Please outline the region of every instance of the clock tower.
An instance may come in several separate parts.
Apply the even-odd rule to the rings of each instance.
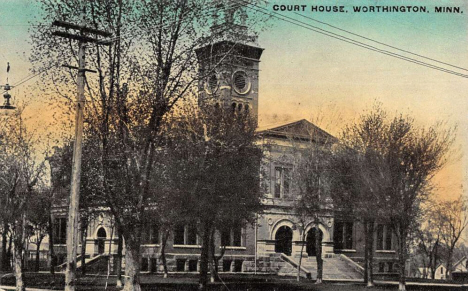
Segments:
[[[237,111],[248,111],[257,119],[258,115],[259,65],[260,59],[263,49],[256,45],[256,37],[248,34],[248,30],[245,24],[247,17],[243,7],[229,5],[228,1],[218,1],[218,12],[214,16],[215,22],[211,28],[212,42],[207,45],[196,50],[199,66],[198,100],[200,106],[214,106]],[[223,21],[218,24],[219,13],[223,13]]]

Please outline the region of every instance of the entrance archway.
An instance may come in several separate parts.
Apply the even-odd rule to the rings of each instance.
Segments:
[[[97,236],[97,242],[98,254],[103,254],[105,251],[105,241],[107,237],[107,235],[106,230],[102,227],[98,229]]]
[[[281,226],[277,231],[275,237],[275,252],[278,253],[283,253],[289,256],[291,255],[292,249],[292,242],[293,232],[290,227],[286,226]]]
[[[315,256],[317,255],[316,242],[316,235],[319,235],[319,239],[321,243],[323,239],[323,233],[319,228],[315,227],[313,227],[307,232],[306,243],[306,251],[309,257],[310,256]]]

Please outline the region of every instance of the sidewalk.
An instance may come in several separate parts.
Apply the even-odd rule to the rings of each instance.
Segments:
[[[15,287],[13,286],[0,286],[0,291],[15,290]],[[58,291],[56,290],[44,289],[30,288],[26,288],[26,291]]]

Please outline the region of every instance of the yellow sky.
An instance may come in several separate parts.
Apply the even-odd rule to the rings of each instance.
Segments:
[[[261,124],[306,118],[314,122],[318,116],[324,116],[324,122],[319,124],[336,136],[345,122],[352,120],[377,100],[387,111],[407,113],[414,117],[417,123],[426,126],[442,120],[459,125],[457,144],[463,157],[450,163],[435,179],[440,188],[437,194],[445,198],[454,197],[460,193],[462,183],[466,186],[468,138],[467,100],[468,84],[467,79],[431,69],[353,45],[274,18],[270,27],[260,33],[259,45],[265,49],[260,64],[259,116]],[[285,15],[325,30],[359,40],[386,50],[399,53],[462,73],[468,72],[395,50],[346,33],[341,29],[440,61],[468,69],[468,2],[461,0],[430,0],[409,2],[401,0],[299,0],[297,4],[312,5],[343,5],[350,13],[325,13],[305,11],[299,13],[313,19],[309,19],[292,12],[284,12]],[[15,84],[30,75],[28,34],[29,22],[38,12],[34,0],[2,0],[0,4],[0,34],[2,38],[0,45],[0,84],[5,83],[6,75],[2,64],[11,61],[10,83]],[[13,90],[12,94],[18,102],[27,100],[32,129],[42,134],[54,129],[48,125],[56,111],[55,107],[44,102],[46,96],[36,78]],[[424,13],[352,13],[352,5],[425,5],[430,12]],[[464,14],[433,14],[435,5],[444,5],[460,7]],[[273,0],[266,8],[273,13],[273,4],[291,4],[285,0]]]

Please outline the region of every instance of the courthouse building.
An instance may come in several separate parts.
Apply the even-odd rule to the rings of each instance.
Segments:
[[[336,138],[306,120],[298,121],[258,128],[259,144],[264,147],[265,157],[262,172],[266,175],[267,192],[263,201],[265,205],[264,210],[257,214],[257,223],[252,226],[232,228],[216,235],[216,246],[227,246],[219,267],[221,272],[257,272],[281,274],[291,274],[295,271],[301,251],[301,245],[305,244],[302,274],[315,276],[315,235],[322,235],[322,255],[324,259],[324,278],[362,278],[364,254],[364,233],[362,225],[358,223],[356,219],[342,215],[334,209],[331,199],[325,204],[317,222],[310,219],[303,230],[293,210],[295,196],[291,178],[294,165],[293,141],[307,143],[313,138],[312,143],[334,142]],[[223,32],[216,42],[196,50],[199,63],[201,79],[199,83],[199,106],[221,106],[239,111],[249,111],[257,119],[259,106],[269,100],[260,99],[259,84],[259,65],[263,50],[252,42],[253,38],[247,36],[245,26],[229,23],[232,27],[229,33]],[[165,250],[169,272],[195,272],[199,269],[200,247],[200,239],[195,228],[188,226],[180,226],[175,228],[167,243]],[[109,255],[109,249],[112,257],[117,251],[117,235],[111,224],[112,218],[104,210],[101,215],[89,224],[87,233],[86,248],[87,261],[91,264]],[[377,224],[374,240],[375,273],[387,274],[396,272],[395,242],[390,230],[385,224]],[[144,232],[142,246],[142,272],[160,272],[162,268],[160,257],[160,235],[156,225],[147,225]],[[55,251],[63,260],[65,256],[66,206],[56,208],[54,213]],[[302,231],[306,232],[305,241],[301,241]]]

